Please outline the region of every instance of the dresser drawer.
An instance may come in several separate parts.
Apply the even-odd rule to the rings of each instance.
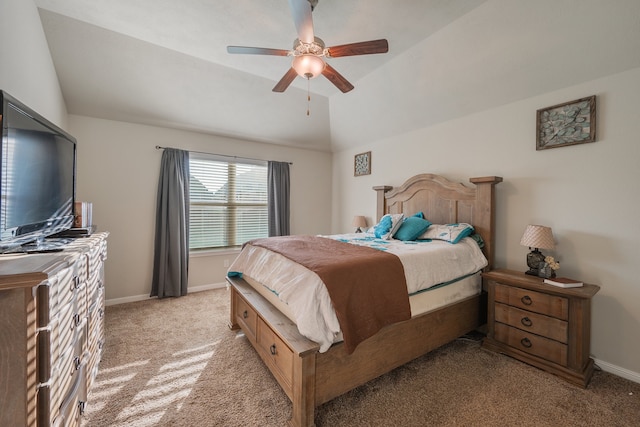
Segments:
[[[81,334],[61,356],[56,363],[51,366],[50,376],[48,381],[44,382],[39,386],[37,403],[38,407],[38,411],[39,425],[47,426],[60,417],[61,407],[64,401],[71,391],[75,382],[80,381],[84,384],[83,356],[82,351],[84,341]],[[73,425],[71,424],[65,424],[65,427]]]
[[[552,317],[531,312],[500,303],[495,303],[495,321],[500,322],[519,329],[539,335],[567,344],[568,332],[568,322]]]
[[[87,263],[88,271],[96,272],[100,270],[106,258],[106,246],[102,245],[101,243],[97,243],[92,246],[87,254]]]
[[[236,317],[238,321],[241,325],[243,330],[246,334],[251,334],[251,339],[254,340],[256,339],[257,324],[258,317],[255,311],[243,298],[240,297],[235,299],[235,309]]]
[[[291,389],[293,373],[293,352],[260,318],[258,321],[258,334],[257,339],[258,345],[262,350],[267,359],[264,361],[276,368],[276,370],[281,376],[280,380],[285,381],[284,390]]]
[[[84,401],[86,392],[84,382],[84,366],[80,366],[78,374],[75,377],[74,382],[69,392],[61,404],[58,414],[51,425],[54,427],[62,427],[79,426],[81,421],[81,417],[84,407]]]
[[[530,311],[542,314],[564,320],[568,320],[569,302],[567,298],[546,294],[540,292],[494,283],[495,287],[495,301]]]
[[[496,341],[504,343],[511,347],[542,358],[561,366],[567,366],[567,345],[556,341],[533,334],[506,325],[501,323],[495,323],[495,330],[494,337]]]
[[[74,267],[67,267],[55,274],[55,276],[49,278],[48,281],[50,288],[48,305],[49,315],[52,316],[63,308],[70,304],[76,294],[76,290],[79,284]]]
[[[104,338],[104,311],[102,302],[99,299],[90,306],[87,318],[88,322],[88,335],[90,343],[94,342],[98,342]]]
[[[52,319],[51,350],[51,362],[52,364],[56,363],[60,355],[69,349],[76,335],[76,329],[78,321],[79,320],[75,315],[73,304],[69,304]]]

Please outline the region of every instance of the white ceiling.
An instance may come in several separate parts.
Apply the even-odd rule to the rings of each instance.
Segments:
[[[311,80],[309,86],[311,91],[310,116],[306,117],[307,103],[307,81],[298,77],[285,93],[280,94],[270,91],[291,65],[287,57],[252,55],[231,55],[226,52],[226,45],[235,45],[291,49],[297,36],[287,0],[109,0],[36,0],[69,113],[109,119],[190,129],[257,140],[326,150],[330,149],[329,96],[346,96],[323,77]],[[382,38],[389,40],[389,53],[331,59],[331,64],[358,89],[358,80],[483,2],[485,0],[426,0],[395,2],[384,0],[320,0],[313,13],[315,34],[329,46]]]
[[[290,66],[289,57],[227,54],[227,45],[291,49],[296,33],[287,0],[36,0],[69,114],[200,131],[252,140],[323,150],[340,150],[512,102],[640,66],[640,0],[563,0],[395,0],[320,0],[313,13],[315,34],[329,46],[382,38],[389,40],[389,53],[329,59],[330,64],[356,87],[345,95],[322,77],[309,81],[311,114],[307,117],[307,81],[299,77],[283,94],[270,91]]]

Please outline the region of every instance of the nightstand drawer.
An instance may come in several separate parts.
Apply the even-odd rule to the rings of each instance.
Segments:
[[[568,320],[568,312],[569,302],[567,298],[515,287],[495,283],[495,301],[510,305],[522,309],[542,314],[564,320]]]
[[[511,347],[542,358],[561,366],[567,366],[567,345],[534,334],[528,333],[513,327],[500,323],[495,323],[495,340],[506,344]]]
[[[566,344],[568,341],[568,322],[559,319],[535,313],[500,303],[495,303],[495,321],[500,322],[519,329],[528,332],[543,336]]]

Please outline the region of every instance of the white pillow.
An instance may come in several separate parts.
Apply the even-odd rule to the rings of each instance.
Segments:
[[[462,238],[467,237],[473,233],[474,229],[470,224],[464,223],[457,223],[455,224],[447,224],[443,225],[439,224],[433,224],[423,233],[419,236],[417,240],[423,240],[430,239],[443,240],[454,244],[459,242]]]

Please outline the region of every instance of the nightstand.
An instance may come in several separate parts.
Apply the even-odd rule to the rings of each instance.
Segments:
[[[594,363],[590,356],[590,340],[591,298],[600,290],[599,286],[587,284],[577,288],[562,288],[542,283],[544,279],[514,271],[498,269],[482,274],[488,293],[487,337],[483,340],[483,347],[512,357],[558,376],[575,385],[586,387],[593,373]]]

